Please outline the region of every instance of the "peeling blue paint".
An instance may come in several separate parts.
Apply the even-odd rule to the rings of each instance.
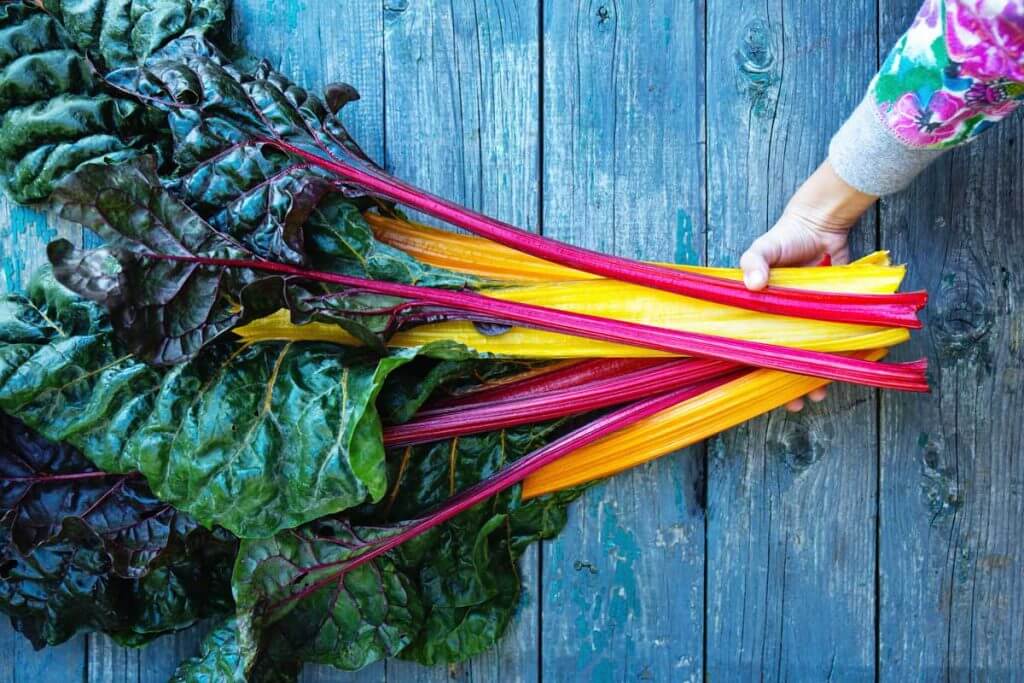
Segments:
[[[701,262],[695,247],[696,237],[692,219],[686,211],[677,208],[676,221],[674,262],[678,264],[694,265]]]

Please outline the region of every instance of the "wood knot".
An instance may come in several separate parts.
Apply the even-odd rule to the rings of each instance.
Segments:
[[[963,499],[958,482],[955,469],[941,466],[941,445],[925,433],[921,433],[918,438],[922,468],[920,487],[922,497],[932,521],[951,515],[963,505]]]
[[[798,415],[789,415],[783,420],[774,420],[769,428],[767,444],[769,454],[784,461],[789,468],[796,472],[802,472],[821,459],[826,451],[827,439],[823,438],[818,431],[811,428],[808,415],[802,413]]]
[[[753,113],[758,116],[767,116],[773,108],[779,76],[774,49],[771,25],[763,19],[756,19],[747,24],[740,46],[734,51],[734,59],[738,73],[738,83],[740,91],[745,93],[750,100]]]
[[[598,24],[603,24],[612,18],[612,13],[610,9],[605,5],[600,5],[597,9],[596,15],[598,19]]]
[[[981,281],[975,269],[964,268],[944,276],[934,296],[934,314],[930,324],[933,331],[940,360],[955,361],[975,354],[986,347],[986,341],[996,320],[996,306],[992,293],[993,287]]]

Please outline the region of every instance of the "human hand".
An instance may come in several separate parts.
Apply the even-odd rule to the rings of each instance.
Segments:
[[[777,266],[817,266],[827,254],[836,265],[849,263],[848,233],[865,211],[877,201],[877,197],[860,192],[841,179],[826,160],[803,184],[791,198],[782,215],[770,230],[755,240],[742,256],[740,263],[747,289],[760,290],[767,286],[771,268]],[[813,401],[822,401],[826,395],[826,389],[822,388],[809,392],[808,397]],[[803,399],[797,399],[785,405],[790,411],[800,411],[804,405]]]

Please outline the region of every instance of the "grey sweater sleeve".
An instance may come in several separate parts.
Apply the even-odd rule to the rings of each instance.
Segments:
[[[942,150],[913,148],[906,145],[885,128],[875,111],[870,90],[850,117],[833,137],[829,149],[829,161],[838,175],[851,186],[867,194],[882,196],[896,192],[906,187],[925,167],[942,154]]]

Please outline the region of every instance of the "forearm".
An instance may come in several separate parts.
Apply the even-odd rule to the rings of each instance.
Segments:
[[[943,149],[915,148],[897,139],[881,119],[873,95],[870,91],[832,139],[829,148],[828,159],[835,172],[849,185],[864,193],[876,196],[882,196],[902,190],[933,161],[943,153]]]

